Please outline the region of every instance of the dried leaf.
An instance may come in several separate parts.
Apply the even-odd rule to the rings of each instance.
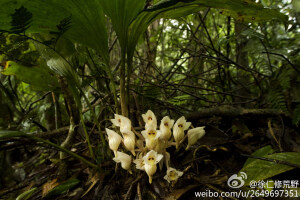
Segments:
[[[57,179],[54,179],[50,182],[48,182],[43,185],[42,192],[42,197],[45,197],[49,192],[51,190],[58,185],[60,184],[57,182]]]

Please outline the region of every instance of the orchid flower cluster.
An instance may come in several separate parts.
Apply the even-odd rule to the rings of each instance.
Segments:
[[[164,177],[168,182],[176,182],[179,177],[183,175],[183,172],[182,172],[170,167],[170,155],[167,151],[167,148],[173,145],[178,149],[180,144],[188,137],[188,143],[186,150],[196,143],[199,139],[205,135],[204,126],[190,129],[191,122],[187,122],[184,116],[180,117],[176,122],[168,116],[165,116],[161,121],[159,128],[157,126],[157,121],[156,117],[152,111],[148,110],[142,117],[145,123],[145,129],[139,133],[133,129],[130,119],[121,115],[115,114],[115,118],[110,120],[114,126],[119,127],[121,135],[114,131],[106,128],[106,132],[108,136],[109,144],[110,149],[114,152],[114,156],[113,160],[117,163],[121,163],[121,167],[131,173],[131,166],[132,162],[136,165],[136,169],[142,170],[146,172],[149,178],[149,182],[151,185],[153,176],[157,170],[157,163],[161,170],[164,163],[168,171]],[[132,159],[132,156],[118,150],[121,143],[123,143],[124,147],[135,157],[135,160]],[[187,129],[187,135],[184,134]]]

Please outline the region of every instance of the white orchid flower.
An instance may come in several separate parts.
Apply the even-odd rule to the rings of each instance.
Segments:
[[[130,132],[132,127],[131,124],[130,118],[129,120],[128,118],[121,115],[115,114],[115,119],[111,119],[111,122],[116,126],[120,127],[120,132],[122,133],[126,132]]]
[[[121,123],[121,115],[115,114],[114,115],[115,118],[113,119],[111,119],[111,121],[113,124],[114,125],[118,127],[120,127]]]
[[[150,110],[148,110],[146,114],[142,114],[142,117],[145,123],[145,129],[148,129],[149,127],[153,127],[156,131],[157,127],[157,121],[156,117],[152,111]]]
[[[147,165],[146,163],[145,168],[145,170],[149,178],[149,182],[151,185],[152,181],[152,178],[155,173],[157,169],[157,166],[155,165]]]
[[[164,179],[168,181],[170,183],[171,181],[175,181],[176,182],[180,176],[181,177],[183,174],[183,172],[182,172],[170,167],[170,168],[167,169],[167,173],[164,177]]]
[[[184,116],[182,116],[182,117],[178,119],[174,125],[173,130],[173,134],[176,144],[176,150],[178,147],[180,142],[184,137],[184,131],[186,130],[190,127],[191,123],[192,122],[186,122],[186,120]]]
[[[155,129],[154,128],[154,127],[149,126],[148,129],[145,130],[141,132],[143,136],[144,137],[146,142],[146,146],[149,150],[153,150],[158,142],[159,134],[159,132]]]
[[[126,149],[130,151],[131,151],[131,152],[134,156],[136,155],[134,149],[135,151],[135,134],[131,131],[127,131],[129,132],[124,132],[122,133],[123,137],[123,143]]]
[[[113,160],[117,163],[121,163],[121,167],[126,170],[128,170],[128,172],[132,174],[130,167],[132,161],[132,157],[129,155],[125,153],[118,151],[116,157],[113,158]]]
[[[137,169],[145,171],[145,165],[142,154],[141,152],[138,156],[138,158],[133,161],[136,165],[136,167]]]
[[[169,140],[171,136],[171,128],[172,128],[174,124],[174,120],[172,120],[167,116],[166,116],[161,120],[160,129],[160,133],[161,131],[160,138],[164,140]]]
[[[201,127],[197,127],[189,130],[187,134],[188,138],[188,144],[186,148],[187,151],[192,145],[193,145],[201,138],[205,135],[205,129],[204,131],[205,126]]]
[[[117,156],[117,151],[120,144],[123,139],[119,134],[112,130],[106,128],[106,132],[108,136],[109,144],[110,149],[113,151],[115,156]]]
[[[149,182],[151,185],[152,181],[152,177],[155,173],[157,169],[156,163],[157,164],[163,157],[163,155],[161,154],[156,154],[158,153],[152,150],[148,152],[143,158],[145,166],[145,170],[149,178]]]

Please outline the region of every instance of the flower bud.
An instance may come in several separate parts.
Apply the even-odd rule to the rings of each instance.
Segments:
[[[118,151],[117,154],[117,156],[112,159],[117,163],[121,163],[121,167],[124,169],[129,171],[129,173],[132,173],[130,167],[132,160],[131,156],[125,153]]]
[[[186,122],[186,120],[184,116],[182,116],[182,117],[178,119],[174,125],[173,130],[173,134],[176,144],[176,150],[178,147],[180,142],[184,137],[184,131],[186,130],[190,127],[191,123],[192,122]]]
[[[122,133],[131,131],[131,122],[129,118],[128,120],[128,118],[121,115],[115,114],[115,119],[111,119],[111,122],[116,126],[120,127],[120,132]]]
[[[205,126],[201,127],[197,127],[189,130],[187,134],[188,136],[188,144],[186,148],[187,151],[192,145],[193,145],[201,138],[205,135],[205,129],[204,131]]]
[[[167,116],[166,116],[161,120],[160,129],[160,133],[161,131],[160,138],[164,140],[169,140],[171,136],[171,128],[172,128],[174,124],[174,120],[172,120]]]
[[[135,151],[135,134],[131,131],[127,132],[123,132],[122,134],[124,139],[123,140],[124,145],[127,150],[131,151],[131,152],[134,156],[136,155],[134,149]]]
[[[122,126],[121,125],[121,115],[115,114],[114,115],[115,118],[113,119],[111,119],[111,121],[113,124],[114,125],[118,127]]]
[[[110,149],[113,151],[114,151],[114,155],[116,156],[118,148],[122,140],[122,138],[119,134],[112,130],[106,128],[106,132],[108,136],[109,144]]]

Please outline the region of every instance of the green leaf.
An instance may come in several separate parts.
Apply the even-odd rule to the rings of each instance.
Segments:
[[[245,182],[245,186],[249,185],[252,180],[256,181],[268,179],[269,178],[287,171],[294,169],[294,167],[286,165],[268,161],[256,159],[256,160],[250,162],[239,171],[241,172],[245,172],[247,175],[247,179]],[[263,157],[287,162],[294,164],[299,164],[300,160],[300,153],[292,152],[288,152],[284,153],[277,153],[263,156]]]
[[[40,66],[36,66],[30,67],[22,65],[12,61],[6,61],[6,66],[3,72],[1,72],[2,74],[7,75],[14,75],[20,80],[33,86],[34,88],[35,89],[45,91],[49,91],[49,90],[53,91],[57,89],[58,87],[58,83],[56,78],[53,74],[52,75],[50,70],[49,70],[45,67]]]
[[[17,197],[16,200],[25,200],[29,199],[32,195],[37,189],[35,186],[34,188],[33,188],[29,190],[24,192]]]
[[[58,40],[57,45],[57,51],[54,51],[54,50],[39,43],[35,42],[35,44],[36,48],[43,58],[47,64],[48,67],[56,73],[61,76],[62,76],[66,77],[67,83],[68,81],[68,86],[74,97],[77,105],[79,107],[81,107],[80,94],[79,90],[78,90],[81,86],[81,80],[78,74],[72,66],[71,64],[72,56],[73,56],[75,51],[72,43],[68,40],[64,38],[62,38]]]
[[[265,156],[269,154],[272,154],[274,151],[270,145],[268,145],[266,146],[261,148],[256,151],[252,154],[252,156],[256,156],[261,157]],[[254,161],[258,159],[250,158],[248,158],[246,162],[245,162],[243,167],[245,167]]]
[[[16,12],[16,9],[25,8],[27,13],[32,13],[32,18],[29,28],[26,23],[22,23],[27,29],[27,33],[44,33],[49,34],[58,33],[62,27],[61,26],[63,21],[70,18],[70,21],[68,29],[64,34],[65,37],[75,42],[91,47],[101,54],[106,63],[109,61],[108,50],[108,42],[104,15],[99,0],[89,0],[85,1],[79,0],[49,0],[45,1],[37,0],[1,0],[0,5],[0,30],[7,32],[10,32],[11,28],[12,15]]]
[[[129,26],[132,21],[138,14],[143,8],[145,4],[145,0],[103,0],[101,1],[100,1],[103,7],[104,12],[108,15],[111,21],[118,38],[121,47],[123,51],[123,53],[125,53],[127,46],[128,30]]]
[[[75,178],[72,178],[63,183],[57,186],[51,190],[47,193],[46,197],[50,197],[56,195],[64,194],[65,193],[71,189],[73,188],[81,182],[79,180]]]
[[[11,31],[14,33],[22,33],[30,27],[32,17],[32,13],[28,12],[28,10],[22,6],[21,8],[15,10],[15,14],[14,12],[11,16],[12,16],[11,27],[12,25]]]

